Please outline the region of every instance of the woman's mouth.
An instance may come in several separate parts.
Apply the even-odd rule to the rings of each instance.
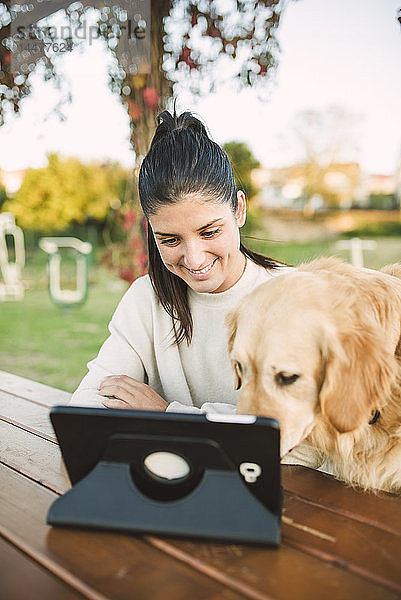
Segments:
[[[197,279],[201,279],[208,275],[211,270],[216,262],[217,262],[218,258],[216,258],[208,265],[202,269],[198,270],[193,270],[186,267],[185,267],[188,272],[194,277]]]

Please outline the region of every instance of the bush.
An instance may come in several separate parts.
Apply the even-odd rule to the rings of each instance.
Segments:
[[[396,210],[400,208],[399,202],[395,194],[370,194],[368,201],[367,208],[371,209],[380,210]]]
[[[350,238],[355,237],[385,237],[389,236],[396,237],[401,237],[401,222],[377,222],[369,223],[349,231],[345,232],[342,237]]]
[[[8,198],[7,193],[4,187],[0,184],[0,212],[2,209],[3,204],[8,200]]]
[[[48,166],[40,169],[28,169],[21,186],[13,199],[5,203],[3,209],[14,213],[20,227],[45,234],[50,231],[55,232],[61,232],[67,229],[70,225],[87,223],[93,221],[104,221],[111,208],[120,206],[128,175],[125,170],[115,164],[101,165],[96,163],[84,164],[74,158],[61,159],[57,154],[49,154],[48,159]]]
[[[237,188],[243,190],[247,198],[250,199],[260,191],[252,184],[251,175],[252,170],[259,167],[260,165],[259,161],[255,158],[246,143],[242,142],[233,141],[225,143],[222,147],[229,157],[232,167]]]

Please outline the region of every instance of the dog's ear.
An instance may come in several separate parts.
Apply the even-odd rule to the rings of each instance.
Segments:
[[[401,262],[393,264],[387,265],[380,270],[383,273],[390,275],[399,279],[401,279]],[[401,331],[400,336],[395,351],[395,355],[401,357]],[[399,306],[398,310],[401,318],[401,302],[399,302]]]
[[[400,263],[396,263],[387,265],[380,269],[380,272],[391,275],[392,276],[401,279],[401,261]]]
[[[225,323],[228,333],[228,352],[231,353],[237,329],[238,321],[238,313],[237,309],[231,309],[226,315],[225,319]]]
[[[329,420],[335,429],[341,433],[356,430],[364,421],[368,422],[372,411],[379,408],[383,405],[383,401],[389,394],[397,372],[397,363],[394,355],[388,348],[384,333],[380,328],[368,327],[345,331],[340,336],[332,331],[328,337],[327,347],[322,351],[326,358],[326,366],[324,378],[320,393],[320,404],[322,412]]]

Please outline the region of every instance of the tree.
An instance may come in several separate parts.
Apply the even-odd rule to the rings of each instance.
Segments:
[[[41,169],[28,169],[21,186],[14,198],[5,203],[3,209],[13,212],[19,225],[30,230],[44,232],[65,230],[71,223],[84,223],[90,220],[103,221],[111,208],[118,208],[121,203],[121,195],[124,182],[127,178],[127,173],[117,165],[102,166],[95,164],[85,165],[75,158],[61,159],[56,153],[48,156],[48,166]]]
[[[89,8],[97,8],[99,31],[116,57],[116,66],[110,73],[110,85],[126,105],[132,124],[132,143],[139,156],[146,152],[154,127],[154,114],[166,105],[167,99],[172,95],[174,86],[188,85],[193,93],[207,93],[219,86],[227,84],[227,79],[222,79],[221,64],[230,79],[237,82],[239,87],[259,85],[261,89],[277,67],[278,43],[275,35],[287,0],[230,0],[224,3],[213,0],[204,0],[197,2],[190,0],[151,0],[150,47],[150,65],[130,74],[129,68],[121,69],[124,40],[118,13],[111,9],[107,0],[82,0],[79,4],[73,3],[63,8],[68,23],[71,27],[82,24]],[[0,3],[0,19],[2,43],[0,47],[0,90],[1,116],[7,106],[12,106],[15,112],[19,112],[21,100],[30,92],[30,73],[16,75],[11,72],[11,55],[7,48],[10,44],[10,23],[13,18],[17,24],[22,14],[11,10],[11,0]],[[53,55],[44,51],[38,53],[45,67],[45,78],[60,78]],[[42,3],[39,14],[42,19],[54,13],[53,3]],[[54,39],[54,33],[49,33],[48,39]],[[21,6],[13,3],[14,8]],[[116,35],[110,34],[117,29]]]
[[[277,65],[279,47],[276,36],[283,10],[289,0],[228,0],[224,3],[217,0],[148,0],[151,6],[150,28],[148,23],[141,27],[144,40],[150,39],[150,59],[147,65],[127,64],[124,54],[128,41],[123,29],[122,12],[112,0],[81,0],[63,8],[67,21],[71,26],[83,23],[88,9],[97,9],[98,30],[115,57],[115,67],[109,72],[111,89],[119,96],[126,107],[131,121],[131,142],[137,157],[135,172],[136,177],[143,156],[148,149],[155,126],[155,115],[166,106],[169,98],[184,86],[195,94],[205,94],[233,81],[237,88],[256,86],[262,97],[266,98],[266,83],[271,81]],[[11,0],[0,3],[0,31],[2,39],[0,46],[0,125],[7,109],[11,106],[15,113],[20,110],[21,100],[30,93],[30,72],[15,74],[11,73],[10,36],[11,32],[10,23],[22,18],[22,12],[16,13],[11,10]],[[61,76],[57,69],[55,60],[37,39],[39,44],[45,79],[55,78],[61,84]],[[53,14],[53,3],[42,2],[35,7],[42,19]],[[144,224],[133,223],[139,237],[144,239]],[[53,32],[46,32],[46,42],[54,42]],[[73,41],[66,38],[66,42],[70,47]],[[137,189],[135,184],[132,188],[134,197]],[[122,207],[123,215],[129,211]],[[222,78],[222,73],[226,73],[228,78]]]
[[[293,123],[293,129],[297,139],[300,144],[304,159],[308,162],[315,161],[322,166],[327,166],[332,163],[348,160],[358,149],[356,141],[356,129],[360,121],[360,117],[339,106],[333,105],[324,110],[311,109],[299,112],[295,117]]]
[[[251,178],[251,174],[252,170],[260,166],[259,162],[253,155],[246,143],[242,142],[233,141],[224,144],[223,148],[228,155],[232,164],[237,187],[245,192],[247,198],[250,199],[259,191],[252,183]]]

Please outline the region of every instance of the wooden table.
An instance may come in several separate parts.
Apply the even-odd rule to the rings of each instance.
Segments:
[[[356,492],[322,473],[300,467],[283,467],[285,494],[281,547],[277,549],[207,543],[48,527],[45,522],[47,510],[54,499],[68,489],[69,485],[48,416],[51,405],[68,403],[68,393],[0,371],[0,471],[1,475],[0,492],[0,598],[6,600],[22,599],[59,600],[84,598],[99,599],[204,600],[267,599],[314,600],[344,599],[383,600],[401,598],[401,498],[384,494],[378,496]]]

